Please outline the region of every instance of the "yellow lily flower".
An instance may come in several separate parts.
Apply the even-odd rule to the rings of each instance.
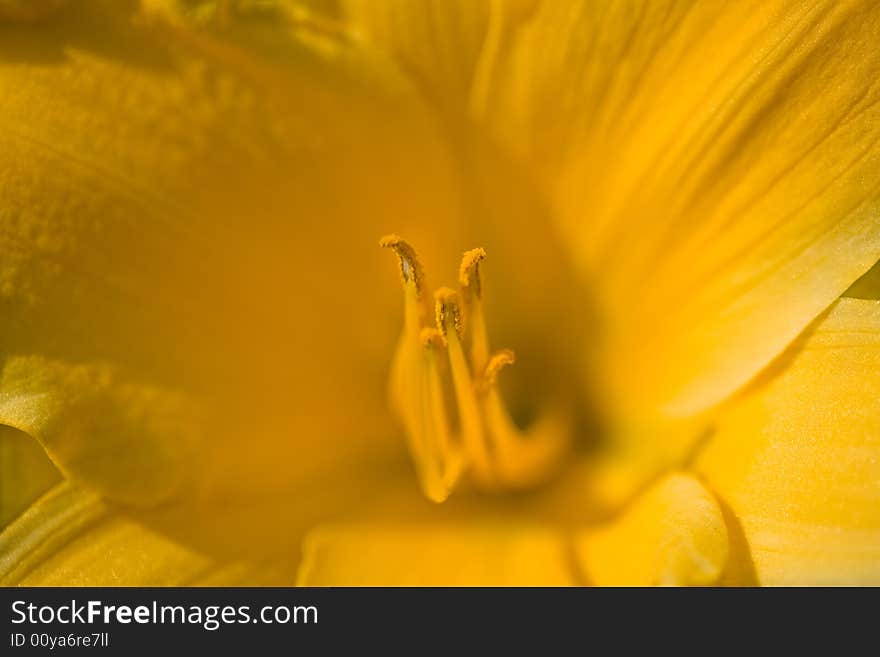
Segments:
[[[880,9],[873,2],[770,2],[429,0],[48,2],[27,5],[0,1],[0,293],[4,311],[0,342],[0,576],[3,584],[880,584],[880,293],[876,275],[880,244]],[[402,318],[384,245],[396,253],[404,300]]]

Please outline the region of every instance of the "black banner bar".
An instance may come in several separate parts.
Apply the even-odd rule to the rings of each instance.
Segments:
[[[726,645],[771,633],[814,638],[818,631],[840,621],[851,639],[858,630],[874,627],[878,597],[877,590],[824,589],[727,590],[705,589],[389,588],[0,588],[3,626],[0,654],[91,652],[95,654],[151,654],[217,650],[239,652],[259,650],[329,654],[343,651],[397,649],[413,654],[440,650],[469,655],[478,645],[491,650],[535,648],[538,654],[570,653],[573,645],[583,646],[579,653],[596,652],[603,642],[612,641],[617,653],[642,647],[647,639],[660,645],[689,645],[708,633]]]

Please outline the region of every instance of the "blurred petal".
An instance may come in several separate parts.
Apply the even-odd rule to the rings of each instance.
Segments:
[[[293,574],[274,564],[216,560],[183,546],[160,534],[146,528],[112,510],[95,495],[69,483],[63,483],[53,488],[0,534],[0,581],[3,585],[48,586],[150,586],[272,584],[290,583]]]
[[[721,510],[712,494],[696,479],[687,474],[672,474],[657,482],[633,502],[621,516],[606,526],[583,533],[579,543],[579,554],[588,579],[597,585],[706,585],[715,583],[721,575],[728,558],[728,534]]]
[[[59,473],[47,456],[43,448],[31,437],[10,427],[0,426],[0,530],[28,507],[32,502],[60,479]]]
[[[529,14],[535,3],[531,0],[446,0],[439,2],[428,0],[393,0],[382,2],[367,0],[343,0],[342,7],[345,18],[367,43],[390,56],[400,68],[415,79],[423,93],[439,106],[463,116],[470,110],[480,111],[487,98],[495,66],[502,53],[508,31]]]
[[[733,551],[732,560],[753,571],[761,584],[880,584],[880,302],[842,298],[801,343],[784,355],[720,420],[718,431],[698,460],[697,468],[734,515],[748,544],[741,551]]]
[[[50,16],[66,4],[66,0],[0,0],[0,20],[7,20],[27,22],[39,20]]]
[[[565,543],[560,535],[548,530],[524,526],[411,526],[392,528],[349,525],[318,528],[305,541],[302,565],[297,578],[298,585],[325,586],[492,586],[569,585],[575,582],[569,570]]]
[[[639,420],[642,415],[687,416],[712,406],[743,386],[880,257],[880,48],[880,5],[869,0],[804,2],[743,0],[727,2],[646,1],[545,3],[522,30],[506,66],[496,74],[496,90],[486,120],[536,170],[553,200],[573,258],[592,288],[605,339],[596,350],[607,392],[619,418]]]
[[[397,327],[396,298],[360,288],[394,279],[374,239],[392,228],[434,236],[425,250],[426,261],[443,251],[446,237],[458,247],[457,179],[432,117],[407,82],[365,57],[344,37],[312,34],[308,46],[281,21],[228,30],[224,41],[183,27],[133,21],[126,12],[106,9],[130,4],[88,0],[49,23],[26,27],[0,25],[0,224],[0,297],[4,320],[0,330],[0,420],[37,437],[64,474],[117,501],[147,506],[188,492],[187,499],[271,496],[280,487],[289,492],[300,481],[333,480],[335,473],[396,456],[402,451],[390,432],[382,382]],[[300,499],[301,513],[325,505],[321,496]],[[364,490],[361,481],[344,489],[355,496]]]
[[[554,228],[546,198],[522,163],[500,147],[478,121],[493,92],[494,74],[507,55],[513,37],[538,5],[534,0],[392,0],[385,2],[342,0],[336,14],[363,47],[381,57],[414,83],[419,92],[438,112],[464,181],[464,198],[466,239],[459,243],[461,249],[478,245],[487,249],[497,284],[491,284],[491,330],[500,342],[518,351],[519,369],[513,376],[522,398],[519,411],[528,416],[549,400],[582,398],[579,392],[584,377],[580,365],[591,318],[581,288]],[[424,242],[400,230],[421,252]],[[562,290],[559,294],[547,294],[548,289]],[[541,391],[543,399],[536,399],[536,391]]]

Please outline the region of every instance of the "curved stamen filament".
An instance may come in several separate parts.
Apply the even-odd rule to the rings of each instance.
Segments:
[[[405,423],[410,414],[408,399],[417,381],[418,360],[420,359],[420,334],[422,322],[423,308],[421,297],[421,288],[423,280],[422,269],[414,249],[397,235],[390,235],[380,239],[380,246],[393,250],[399,259],[404,291],[404,328],[398,343],[391,369],[390,394],[393,406],[398,414],[402,416]]]
[[[503,350],[491,356],[479,387],[484,398],[485,419],[500,480],[508,488],[527,488],[539,484],[560,461],[568,447],[571,431],[569,414],[560,408],[543,414],[526,432],[521,431],[510,417],[497,385],[498,374],[505,366],[512,365],[515,359],[512,350]]]
[[[426,472],[423,477],[425,487],[432,490],[427,496],[434,501],[441,501],[447,497],[457,482],[462,472],[464,462],[459,447],[452,442],[446,410],[444,396],[437,358],[442,355],[443,347],[442,335],[435,329],[427,328],[422,330],[421,340],[423,345],[426,370],[422,400],[422,423],[426,461]]]
[[[471,376],[461,343],[461,335],[463,331],[462,314],[458,293],[448,288],[440,288],[435,294],[437,324],[446,341],[454,392],[458,409],[463,443],[475,475],[483,484],[492,484],[492,468],[478,403],[474,390]]]
[[[381,246],[393,249],[399,258],[404,289],[404,329],[399,340],[392,367],[390,394],[394,408],[402,420],[421,486],[427,498],[436,502],[444,501],[455,484],[461,471],[461,458],[451,443],[443,394],[437,364],[437,348],[442,349],[442,339],[421,326],[423,314],[421,295],[423,271],[413,248],[398,236],[390,235],[380,241]]]

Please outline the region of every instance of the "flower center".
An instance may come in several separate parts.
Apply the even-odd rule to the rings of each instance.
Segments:
[[[571,421],[568,409],[551,409],[524,431],[513,422],[498,388],[498,376],[503,368],[514,363],[514,354],[509,348],[491,353],[483,312],[480,267],[487,254],[481,248],[464,253],[459,274],[459,290],[443,287],[434,293],[434,326],[427,326],[430,315],[425,296],[424,272],[413,247],[397,235],[388,235],[379,242],[382,246],[393,250],[399,258],[404,291],[404,327],[394,356],[390,386],[392,405],[404,428],[423,492],[431,501],[442,502],[465,476],[481,488],[494,491],[528,488],[541,483],[560,461],[570,443]],[[457,411],[457,429],[453,431],[445,390],[452,388],[451,398]]]

